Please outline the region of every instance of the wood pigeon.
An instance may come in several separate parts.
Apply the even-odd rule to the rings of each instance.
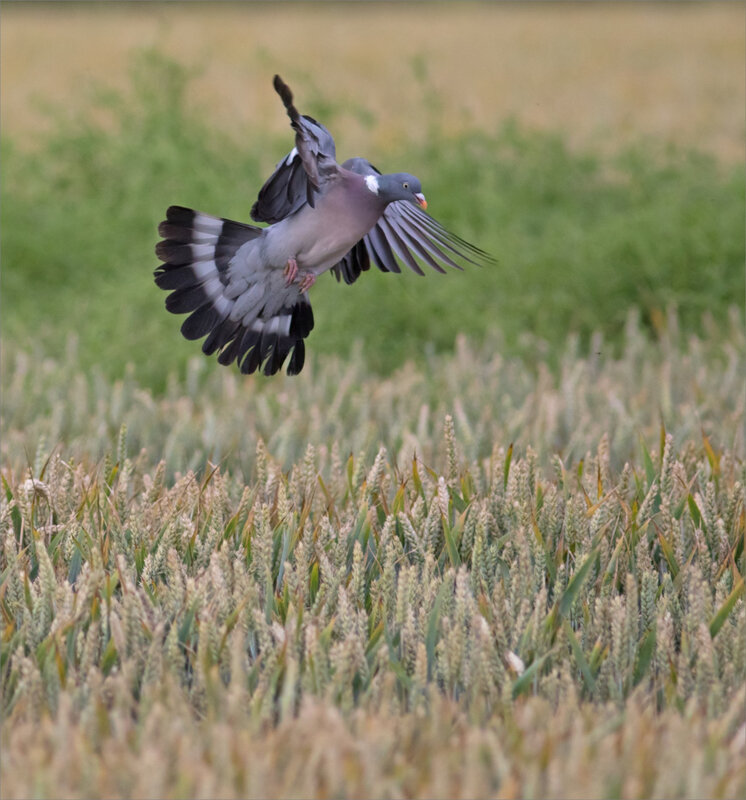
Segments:
[[[351,285],[372,262],[382,271],[400,273],[399,261],[423,276],[419,261],[441,273],[444,265],[461,269],[461,262],[481,263],[493,260],[483,251],[451,233],[424,211],[427,206],[418,178],[406,173],[382,174],[364,158],[352,158],[340,165],[336,162],[335,143],[328,129],[310,117],[297,113],[289,87],[276,74],[273,87],[281,97],[295,133],[295,148],[281,160],[262,188],[250,212],[254,221],[270,223],[263,228],[209,215],[179,206],[170,206],[158,229],[163,239],[156,245],[156,254],[163,263],[155,271],[155,284],[169,292],[165,308],[174,313],[190,313],[180,329],[188,340],[206,337],[202,347],[204,354],[218,353],[218,362],[227,365],[235,360],[243,373],[251,373],[263,366],[264,375],[276,374],[292,351],[286,374],[300,373],[305,359],[305,340],[315,325],[307,292],[320,274],[328,270]]]

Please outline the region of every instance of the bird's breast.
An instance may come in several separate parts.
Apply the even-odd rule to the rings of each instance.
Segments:
[[[287,257],[294,256],[300,268],[319,274],[335,265],[377,222],[384,209],[367,189],[360,186],[362,179],[347,185],[343,184],[316,198],[314,208],[306,205],[297,214],[280,224],[285,224],[283,251],[289,248]]]

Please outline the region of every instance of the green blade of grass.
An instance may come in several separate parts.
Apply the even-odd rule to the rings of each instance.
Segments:
[[[563,623],[563,627],[570,643],[573,654],[585,681],[589,693],[594,693],[596,682],[591,672],[590,667],[580,646],[568,620],[564,618]]]
[[[711,620],[709,628],[711,636],[714,638],[720,630],[732,611],[738,599],[744,592],[744,578],[740,576],[733,589],[723,603]]]
[[[588,577],[594,563],[598,555],[598,551],[594,548],[589,553],[582,564],[574,573],[560,599],[559,606],[559,612],[563,618],[568,615],[573,604]]]

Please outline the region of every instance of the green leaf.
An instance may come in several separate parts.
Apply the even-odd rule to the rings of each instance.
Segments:
[[[445,543],[450,562],[452,566],[457,567],[460,565],[461,561],[458,548],[458,544],[460,540],[463,529],[465,517],[467,512],[463,512],[459,517],[452,529],[446,517],[442,516]]]
[[[354,543],[357,539],[360,543],[364,550],[367,535],[370,529],[369,510],[368,504],[362,501],[358,513],[355,527],[348,540],[348,545],[349,549],[348,556],[351,558],[354,547]]]
[[[444,599],[450,588],[449,584],[444,581],[441,585],[432,608],[428,617],[425,640],[426,647],[428,679],[432,678],[435,660],[435,648],[437,643],[439,631],[439,622],[441,614],[441,609]]]
[[[720,469],[719,458],[715,453],[707,436],[703,430],[702,435],[703,443],[706,455],[712,471],[713,476],[715,477],[719,476]]]
[[[590,655],[589,664],[592,674],[597,675],[602,663],[608,655],[609,651],[609,646],[603,646],[599,639],[594,645]]]
[[[282,624],[284,625],[286,621],[289,602],[289,587],[287,583],[283,587],[282,593],[278,596],[273,596],[274,604],[274,608]]]
[[[655,649],[656,639],[656,632],[654,628],[647,632],[639,646],[634,670],[633,683],[635,686],[645,677]]]
[[[110,470],[109,475],[105,477],[104,490],[105,493],[108,497],[110,494],[116,478],[119,473],[120,467],[119,463],[115,463]]]
[[[319,635],[319,643],[322,648],[323,649],[328,651],[331,641],[332,634],[337,620],[333,617]]]
[[[384,631],[384,624],[382,619],[377,625],[370,635],[365,652],[367,657],[368,656],[372,655],[375,651]]]
[[[468,506],[468,502],[456,491],[451,491],[450,496],[454,508],[459,512],[463,512]]]
[[[43,668],[47,659],[54,649],[54,639],[52,636],[48,636],[36,647],[35,658],[37,664],[40,669]]]
[[[271,570],[268,569],[265,578],[265,601],[264,605],[265,617],[267,624],[271,623],[272,619],[272,613],[275,607],[275,601],[274,582],[272,577]]]
[[[588,576],[595,561],[598,556],[598,550],[592,549],[581,566],[574,573],[560,599],[559,606],[560,615],[564,617],[567,616],[573,604]]]
[[[680,520],[687,502],[687,498],[682,497],[677,503],[672,510],[672,515],[675,520]]]
[[[236,529],[238,521],[238,514],[234,514],[228,521],[223,531],[222,538],[225,542],[226,541],[230,540],[232,536]]]
[[[327,508],[332,508],[334,504],[333,497],[332,497],[321,476],[322,475],[317,475],[317,481],[323,492]]]
[[[179,627],[178,636],[179,643],[186,649],[187,641],[190,636],[195,617],[195,607],[194,604],[188,608]]]
[[[20,541],[22,522],[20,511],[15,504],[11,509],[10,514],[16,539],[18,541]],[[9,505],[13,499],[13,495],[10,487],[4,475],[2,477],[2,481],[5,491],[7,501]]]
[[[405,485],[401,484],[396,494],[392,504],[392,513],[396,515],[404,510],[405,502]]]
[[[574,656],[583,676],[589,692],[593,692],[595,688],[595,679],[592,674],[587,660],[568,620],[566,618],[563,622],[563,627],[569,641]]]
[[[81,570],[83,558],[80,548],[76,546],[71,557],[68,572],[68,581],[70,584],[74,584]]]
[[[629,544],[624,536],[620,536],[604,572],[605,579],[610,576],[613,576],[617,566],[617,562],[623,548],[629,547]]]
[[[672,576],[675,579],[679,573],[680,567],[676,559],[673,549],[668,541],[663,534],[659,531],[658,536],[659,543],[667,563]]]
[[[287,560],[291,536],[289,527],[283,526],[281,545],[282,544],[280,555],[278,561],[278,571],[277,578],[275,582],[275,590],[279,591],[282,584],[286,560]]]
[[[400,661],[390,657],[389,665],[396,676],[405,689],[410,690],[412,687],[412,678],[407,673]]]
[[[709,627],[711,637],[714,638],[725,622],[738,599],[744,591],[744,578],[740,577],[733,589],[714,616]]]
[[[507,487],[508,480],[510,468],[513,452],[513,443],[511,442],[507,451],[504,463],[503,470],[503,488],[506,489]]]
[[[108,675],[116,660],[117,660],[118,654],[113,638],[110,638],[102,656],[101,663],[101,670],[104,675]]]
[[[699,528],[706,532],[706,527],[699,508],[694,498],[690,492],[687,496],[687,501],[689,508],[691,518],[694,523],[695,527]]]
[[[657,473],[653,463],[652,459],[643,439],[641,439],[641,446],[643,454],[643,459],[647,482],[648,489],[652,484],[656,477]]]
[[[513,682],[512,695],[514,699],[531,688],[531,684],[546,660],[554,652],[550,650],[538,659],[534,660],[530,666],[526,669],[524,673]]]
[[[423,486],[420,478],[418,469],[417,464],[417,459],[415,455],[412,462],[412,470],[413,482],[417,493],[421,496],[423,500],[427,500],[426,499]]]
[[[467,472],[467,473],[463,475],[460,482],[461,488],[461,494],[467,506],[470,503],[475,493],[475,489],[471,474]]]
[[[309,598],[311,603],[314,602],[318,592],[319,584],[319,564],[317,560],[312,564],[309,580]]]

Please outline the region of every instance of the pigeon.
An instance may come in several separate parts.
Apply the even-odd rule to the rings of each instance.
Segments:
[[[463,270],[464,263],[483,264],[493,260],[487,253],[452,233],[424,211],[428,206],[419,180],[407,172],[383,174],[364,158],[356,157],[338,165],[334,140],[327,129],[310,116],[298,114],[291,90],[277,74],[273,86],[283,102],[295,135],[295,145],[262,187],[251,210],[252,220],[268,224],[262,227],[218,217],[180,206],[170,206],[157,230],[162,238],[154,250],[161,263],[154,273],[157,286],[170,292],[165,301],[168,312],[189,315],[181,326],[182,335],[191,341],[206,337],[201,348],[207,356],[216,353],[219,364],[228,365],[235,361],[244,375],[261,369],[268,376],[278,372],[288,358],[287,375],[298,375],[305,364],[305,341],[315,325],[308,294],[319,275],[330,270],[338,280],[352,285],[373,262],[381,271],[399,273],[402,264],[423,276],[422,264],[442,273],[445,266]]]

